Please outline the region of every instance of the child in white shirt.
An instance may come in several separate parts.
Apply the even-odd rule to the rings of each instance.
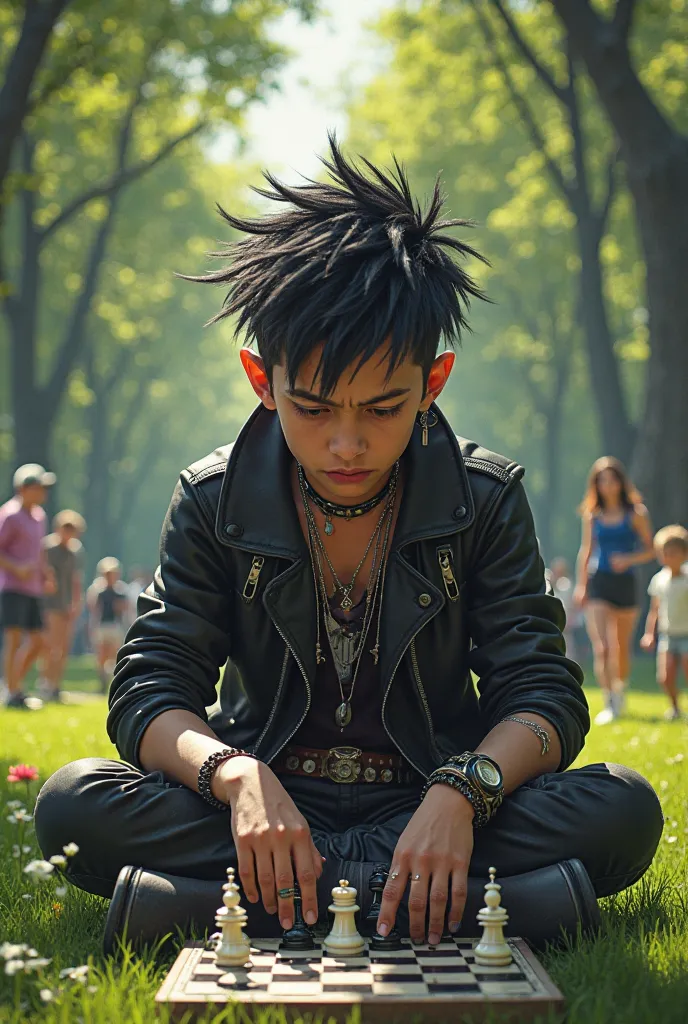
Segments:
[[[682,664],[684,675],[688,680],[688,563],[688,531],[678,524],[662,528],[655,536],[654,543],[657,559],[664,567],[651,579],[648,589],[651,603],[641,644],[644,649],[651,650],[655,644],[655,631],[658,626],[657,651],[657,679],[669,698],[671,705],[664,716],[672,721],[680,718],[677,680],[679,665]]]

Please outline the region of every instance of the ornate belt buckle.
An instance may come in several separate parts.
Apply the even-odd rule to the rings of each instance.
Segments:
[[[359,748],[343,746],[330,749],[325,759],[324,774],[332,780],[341,784],[355,783],[361,771],[360,759],[362,752]]]

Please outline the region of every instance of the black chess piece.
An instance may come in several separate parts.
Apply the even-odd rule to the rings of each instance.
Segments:
[[[383,891],[388,877],[388,866],[383,864],[377,864],[374,868],[369,881],[369,889],[373,896],[371,906],[365,920],[370,927],[371,937],[369,941],[371,949],[378,951],[394,951],[402,948],[402,943],[396,924],[386,936],[379,935],[377,931],[377,923],[380,911]]]
[[[295,880],[293,901],[294,911],[294,920],[291,928],[283,932],[280,949],[286,951],[290,950],[299,951],[315,949],[315,943],[312,932],[305,922],[302,910],[302,898],[299,885]]]

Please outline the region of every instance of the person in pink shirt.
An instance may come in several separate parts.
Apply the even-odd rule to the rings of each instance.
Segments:
[[[37,464],[25,464],[16,470],[13,480],[15,496],[0,507],[0,620],[3,630],[4,676],[8,692],[7,707],[35,710],[43,704],[36,698],[27,697],[22,690],[22,683],[29,669],[41,652],[43,627],[41,599],[52,588],[52,575],[44,555],[43,544],[46,533],[46,514],[42,506],[47,498],[47,489],[55,484],[56,476]]]

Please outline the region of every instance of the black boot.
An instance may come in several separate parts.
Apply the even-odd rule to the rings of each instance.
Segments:
[[[178,928],[186,938],[192,929],[200,935],[215,932],[215,914],[222,905],[222,880],[210,881],[165,874],[127,865],[121,869],[116,882],[105,925],[103,947],[105,954],[117,953],[119,940],[130,941],[136,950],[169,937],[161,944],[161,950],[167,950],[179,937]],[[282,930],[277,915],[268,915],[261,903],[252,904],[243,898],[242,904],[248,916],[247,934],[256,937],[280,937]]]
[[[582,934],[591,933],[599,927],[600,917],[598,903],[591,883],[583,864],[576,858],[522,874],[496,878],[502,888],[501,897],[509,918],[505,931],[507,935],[524,937],[535,949],[542,949],[547,942],[560,943],[566,935],[575,938],[579,924]],[[362,934],[367,934],[365,919],[373,898],[367,884],[375,865],[340,860],[336,865],[328,865],[318,885],[320,920],[327,916],[328,893],[321,892],[321,886],[336,885],[335,876],[347,879],[357,890],[360,909],[359,928]],[[459,936],[474,937],[480,935],[481,930],[476,919],[478,911],[485,905],[485,886],[487,879],[468,877],[466,902]],[[407,898],[405,896],[398,910],[396,923],[402,936],[409,935]]]

